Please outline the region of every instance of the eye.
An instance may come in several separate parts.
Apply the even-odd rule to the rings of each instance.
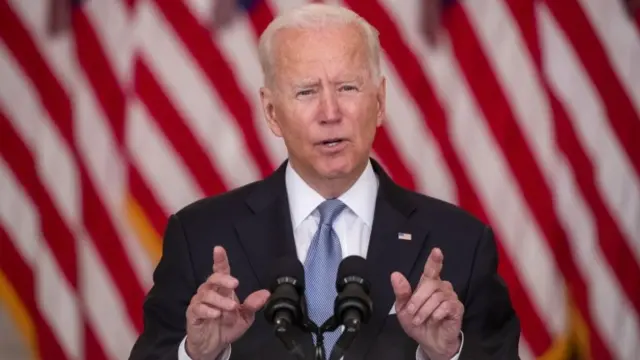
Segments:
[[[312,89],[307,89],[299,91],[296,93],[296,97],[304,96],[308,96],[313,94],[314,92],[314,90]]]
[[[339,89],[342,91],[356,91],[358,90],[356,86],[352,85],[344,85]]]

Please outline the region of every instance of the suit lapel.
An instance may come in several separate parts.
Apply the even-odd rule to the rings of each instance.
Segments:
[[[236,222],[236,230],[250,264],[262,288],[268,288],[271,264],[279,258],[285,256],[297,257],[285,185],[284,174],[285,163],[259,185],[255,189],[247,198],[246,202],[253,214]]]
[[[296,248],[294,240],[284,175],[286,162],[271,175],[256,187],[246,200],[247,205],[251,211],[250,215],[236,222],[235,227],[241,244],[261,288],[269,289],[272,264],[283,256],[297,257]],[[304,348],[306,353],[311,353],[313,347],[312,336],[296,329],[292,335]],[[281,357],[285,359],[293,359],[293,357]]]
[[[396,271],[400,272],[409,279],[409,275],[413,270],[418,255],[423,251],[428,231],[428,226],[424,219],[412,216],[416,211],[415,203],[411,199],[409,192],[399,187],[387,176],[379,165],[374,160],[373,165],[379,179],[379,189],[377,197],[372,230],[367,257],[368,275],[372,284],[371,293],[374,309],[372,317],[369,323],[365,325],[347,353],[346,360],[363,359],[368,350],[372,345],[385,322],[394,303],[395,299],[390,279],[391,274]],[[410,234],[410,239],[406,236],[401,234]]]

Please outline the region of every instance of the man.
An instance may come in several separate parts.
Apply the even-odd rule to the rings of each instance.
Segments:
[[[374,313],[345,355],[345,359],[518,359],[519,323],[505,287],[497,274],[496,246],[490,229],[457,207],[398,187],[370,156],[374,136],[385,115],[385,79],[380,75],[378,33],[365,21],[347,9],[323,5],[308,5],[276,18],[262,35],[259,49],[266,82],[260,93],[266,119],[273,133],[284,139],[290,157],[272,176],[230,192],[193,203],[170,218],[164,239],[163,256],[154,274],[154,285],[144,304],[144,331],[132,350],[131,359],[291,359],[260,311],[268,298],[268,276],[271,265],[283,256],[297,257],[304,265],[310,318],[319,325],[332,314],[337,266],[342,258],[357,254],[367,259]],[[310,356],[313,352],[313,338],[299,331],[296,336]],[[328,353],[338,336],[337,332],[326,337]]]

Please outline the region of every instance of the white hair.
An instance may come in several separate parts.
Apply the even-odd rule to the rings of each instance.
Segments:
[[[265,79],[265,83],[269,84],[272,78],[274,61],[273,54],[273,44],[275,36],[279,30],[295,28],[304,29],[318,29],[333,25],[345,25],[352,24],[357,26],[365,37],[368,49],[371,69],[371,74],[374,79],[378,79],[380,75],[380,46],[377,29],[356,13],[349,9],[343,7],[319,3],[313,3],[295,8],[276,17],[268,26],[261,35],[258,46],[259,58]]]

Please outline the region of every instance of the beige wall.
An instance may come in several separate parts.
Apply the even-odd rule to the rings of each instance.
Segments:
[[[27,350],[21,336],[17,331],[12,321],[12,320],[2,302],[0,302],[0,359],[5,360],[30,360],[30,354]]]

